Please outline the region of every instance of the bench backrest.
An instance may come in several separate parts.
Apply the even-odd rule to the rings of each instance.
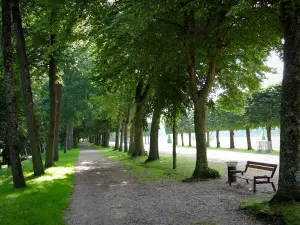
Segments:
[[[260,169],[261,170],[271,171],[271,177],[270,175],[271,179],[274,175],[277,168],[277,164],[272,164],[257,162],[251,161],[247,161],[246,168],[245,167],[245,172],[246,172],[248,168]]]

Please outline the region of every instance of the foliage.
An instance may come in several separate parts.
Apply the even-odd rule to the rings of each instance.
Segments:
[[[79,149],[72,149],[69,153],[60,155],[60,161],[56,163],[56,167],[47,169],[44,176],[37,178],[33,177],[33,173],[30,159],[22,163],[27,184],[27,188],[23,189],[12,189],[12,183],[10,171],[10,168],[4,168],[0,170],[0,183],[1,187],[0,204],[1,209],[0,220],[1,224],[11,225],[16,224],[31,225],[33,221],[37,224],[54,225],[52,224],[64,225],[63,214],[64,210],[68,207],[72,190],[74,166],[79,154]]]
[[[270,223],[274,224],[278,223],[280,224],[295,225],[299,224],[300,217],[299,213],[300,209],[300,203],[295,202],[291,202],[282,204],[270,204],[269,202],[270,198],[258,198],[254,199],[251,199],[247,201],[242,203],[240,207],[241,209],[246,210],[252,214],[262,219],[266,220]]]
[[[253,95],[252,99],[249,100],[249,104],[246,111],[246,116],[248,119],[250,125],[255,128],[258,127],[263,127],[270,126],[275,127],[279,126],[280,116],[281,89],[281,85],[275,85]]]

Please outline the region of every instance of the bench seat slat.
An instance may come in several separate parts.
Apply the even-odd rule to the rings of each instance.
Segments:
[[[271,171],[275,170],[274,169],[273,166],[271,169],[271,167],[256,165],[252,164],[248,164],[248,168],[252,168],[264,170]]]
[[[277,165],[275,164],[263,163],[261,162],[247,161],[247,164],[251,164],[264,166],[271,167],[277,167]]]

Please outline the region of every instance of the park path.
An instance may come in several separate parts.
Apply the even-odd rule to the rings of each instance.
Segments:
[[[153,182],[134,179],[127,171],[116,162],[104,158],[99,151],[95,150],[83,142],[75,171],[74,187],[70,207],[65,214],[65,219],[68,225],[112,225],[117,224],[128,225],[141,224],[158,225],[195,224],[228,225],[236,224],[243,225],[261,225],[261,223],[239,211],[235,209],[243,199],[254,197],[252,193],[244,189],[231,188],[222,180],[216,180],[194,183],[168,182],[167,181]]]

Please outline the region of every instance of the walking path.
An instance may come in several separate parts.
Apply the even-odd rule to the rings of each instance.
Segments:
[[[239,189],[230,187],[222,180],[216,180],[193,183],[170,182],[168,181],[152,182],[134,179],[130,174],[115,161],[111,161],[104,158],[99,151],[93,149],[85,143],[81,145],[81,150],[75,171],[74,188],[70,208],[66,211],[65,216],[67,224],[72,225],[109,225],[120,224],[125,225],[144,224],[163,225],[188,224],[230,225],[234,224],[245,225],[261,225],[261,223],[236,210],[240,201],[253,197],[253,194],[244,189]]]

